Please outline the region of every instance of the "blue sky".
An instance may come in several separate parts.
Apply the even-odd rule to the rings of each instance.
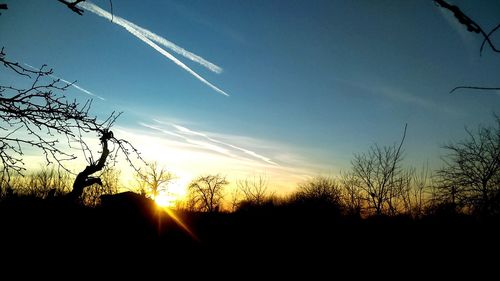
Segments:
[[[349,168],[353,153],[366,151],[371,144],[390,145],[399,141],[405,123],[409,123],[405,147],[407,163],[417,166],[428,160],[433,166],[439,166],[440,145],[465,137],[464,127],[493,124],[492,112],[500,110],[500,93],[461,91],[451,95],[447,93],[457,85],[499,86],[500,56],[488,49],[479,57],[480,38],[459,25],[453,17],[435,6],[432,1],[214,1],[113,1],[114,14],[162,37],[222,68],[219,74],[162,47],[206,80],[230,95],[226,97],[205,84],[120,26],[88,11],[79,17],[57,1],[5,1],[10,7],[0,17],[0,39],[9,57],[34,66],[47,64],[54,69],[57,76],[70,81],[78,80],[77,85],[106,99],[95,99],[93,112],[103,117],[113,110],[124,111],[116,129],[137,143],[150,160],[158,160],[186,178],[203,172],[244,175],[264,173],[278,182],[296,182],[309,175],[338,173]],[[452,1],[487,30],[499,23],[500,8],[498,1]],[[74,88],[68,95],[82,100],[90,96]],[[95,0],[94,4],[109,12],[109,1]]]

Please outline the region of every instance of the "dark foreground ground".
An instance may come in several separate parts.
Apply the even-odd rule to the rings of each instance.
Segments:
[[[0,242],[2,259],[22,261],[25,265],[42,262],[92,266],[118,262],[123,265],[148,268],[168,265],[173,268],[176,264],[191,267],[244,269],[253,272],[266,268],[280,269],[288,273],[305,268],[315,268],[315,272],[330,271],[340,267],[351,266],[373,270],[396,270],[402,267],[418,271],[436,268],[448,268],[454,272],[476,265],[487,268],[498,268],[500,241],[499,222],[497,218],[481,219],[463,216],[438,216],[415,220],[404,217],[381,217],[366,219],[343,217],[333,213],[308,210],[278,208],[256,209],[232,213],[220,213],[214,214],[181,212],[175,213],[190,231],[185,229],[169,215],[147,202],[109,204],[94,208],[85,207],[59,200],[46,200],[19,198],[0,202]]]

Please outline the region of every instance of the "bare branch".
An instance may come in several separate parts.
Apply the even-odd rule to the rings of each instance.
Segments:
[[[461,11],[458,6],[450,4],[443,0],[433,0],[436,4],[452,12],[457,20],[462,24],[466,26],[468,31],[480,34],[484,37],[484,40],[480,50],[480,55],[481,55],[483,48],[484,43],[487,42],[491,49],[496,52],[500,52],[490,40],[490,35],[495,32],[498,26],[488,33],[488,34],[475,22]]]
[[[29,69],[19,63],[8,60],[2,47],[0,54],[0,62],[7,70],[15,73],[21,78],[28,79],[27,87],[8,86],[0,85],[0,164],[2,168],[2,179],[9,179],[10,172],[21,173],[25,170],[23,159],[26,150],[30,149],[41,152],[48,164],[55,163],[61,169],[71,173],[66,166],[66,161],[77,159],[76,155],[66,150],[68,148],[77,149],[83,153],[89,165],[76,177],[73,194],[76,199],[81,195],[85,187],[100,182],[99,178],[92,178],[91,175],[103,169],[109,156],[115,161],[120,150],[125,156],[128,163],[136,170],[136,166],[131,158],[131,154],[135,154],[140,161],[144,162],[136,148],[127,141],[114,136],[110,129],[121,113],[112,112],[104,121],[99,121],[96,116],[91,116],[90,111],[92,100],[87,100],[81,104],[76,100],[69,100],[59,92],[65,91],[71,85],[52,78],[52,70],[44,70],[45,65],[39,69],[30,67]],[[102,149],[100,158],[96,163],[88,146],[83,139],[89,134],[93,137],[100,136]]]
[[[500,27],[500,25],[499,23],[496,27],[491,30],[483,40],[483,41],[480,48],[480,55],[481,55],[486,42],[488,42],[490,45],[491,47],[491,42],[488,40],[492,34],[496,32]]]
[[[70,9],[74,12],[80,15],[83,15],[83,9],[77,7],[77,4],[81,2],[83,2],[86,0],[75,0],[75,2],[69,2],[65,0],[57,0],[60,2],[64,4]]]
[[[486,87],[468,86],[458,86],[460,87],[456,87],[450,91],[450,94],[456,91],[456,90],[465,89],[483,90],[490,91],[495,91],[500,90],[500,87]]]

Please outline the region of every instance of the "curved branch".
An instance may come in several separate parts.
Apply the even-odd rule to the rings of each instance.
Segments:
[[[485,87],[467,86],[458,86],[460,87],[456,87],[450,91],[450,94],[456,91],[457,90],[462,89],[466,89],[483,90],[491,90],[495,91],[496,90],[500,90],[500,87]]]
[[[485,38],[481,46],[480,51],[480,55],[481,55],[485,42],[489,43],[488,44],[494,52],[500,52],[491,41],[489,37],[493,33],[500,27],[500,25],[496,27],[491,31],[487,34],[481,27],[481,26],[474,21],[462,12],[458,6],[450,4],[443,0],[434,0],[435,3],[444,8],[452,12],[457,20],[462,24],[466,26],[468,31],[480,34]]]
[[[77,200],[82,194],[85,188],[86,187],[95,184],[103,185],[99,177],[92,177],[91,175],[103,169],[105,165],[106,160],[110,152],[108,148],[108,141],[113,137],[113,133],[106,129],[101,132],[102,134],[100,139],[103,150],[102,149],[101,155],[97,163],[92,163],[86,167],[83,171],[79,173],[75,179],[72,190],[68,196],[72,199]]]
[[[482,43],[480,49],[480,56],[482,53],[483,49],[486,42],[488,42],[490,46],[491,46],[494,51],[498,52],[498,50],[494,47],[489,39],[490,36],[500,28],[500,24],[499,24],[489,32],[485,37],[485,38]]]

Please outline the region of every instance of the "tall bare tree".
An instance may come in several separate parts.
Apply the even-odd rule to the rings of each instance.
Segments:
[[[363,208],[364,203],[364,199],[363,190],[359,187],[361,187],[361,183],[359,178],[355,176],[352,172],[341,173],[340,183],[342,190],[342,201],[345,208],[345,211],[347,215],[361,216]]]
[[[432,175],[430,170],[428,166],[424,165],[420,171],[410,169],[406,171],[409,173],[407,177],[405,177],[407,181],[407,185],[403,187],[403,191],[402,200],[404,206],[404,212],[414,218],[418,218],[423,216],[433,187]]]
[[[188,209],[209,212],[217,212],[220,210],[224,196],[224,187],[229,184],[225,177],[218,175],[211,175],[201,176],[195,179],[189,184],[188,189]]]
[[[144,183],[144,187],[148,190],[153,200],[157,197],[160,191],[166,191],[168,183],[174,179],[174,175],[166,170],[164,167],[159,167],[158,162],[153,162],[147,164],[145,169],[137,172],[136,176],[138,181]]]
[[[403,136],[399,146],[394,145],[381,147],[377,144],[370,147],[368,153],[355,154],[352,164],[352,171],[354,176],[357,177],[360,187],[366,193],[366,200],[369,207],[374,210],[377,215],[385,214],[394,215],[397,211],[397,199],[402,195],[404,188],[408,183],[407,174],[403,169],[401,163],[403,156],[402,146],[406,135],[407,126],[405,126]]]
[[[263,204],[268,196],[268,179],[263,176],[258,176],[260,177],[255,177],[251,179],[247,177],[245,180],[241,180],[237,181],[237,186],[239,190],[243,193],[243,200],[249,202],[253,204],[259,205]]]
[[[439,187],[441,197],[446,198],[453,204],[457,204],[474,209],[482,214],[489,214],[494,211],[498,211],[500,202],[498,198],[500,194],[500,116],[495,116],[496,122],[496,126],[486,127],[480,125],[476,132],[466,129],[468,138],[459,142],[446,145],[444,148],[449,152],[444,158],[443,156],[444,167],[437,172],[441,179]]]

